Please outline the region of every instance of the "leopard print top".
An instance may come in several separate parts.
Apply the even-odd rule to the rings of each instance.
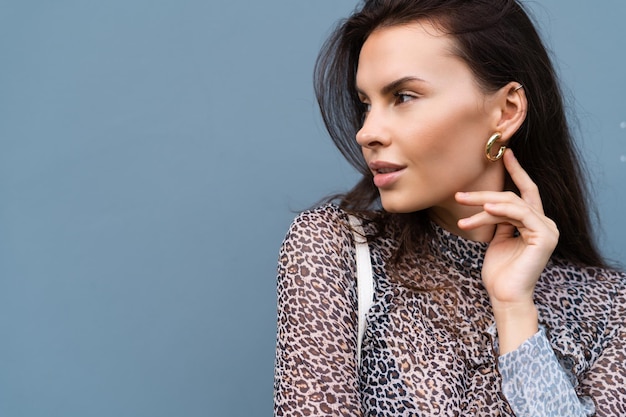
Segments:
[[[487,244],[469,241],[437,228],[430,244],[437,248],[439,256],[423,255],[401,266],[404,277],[418,277],[421,290],[413,289],[388,276],[385,265],[398,244],[393,233],[369,239],[375,286],[374,304],[369,311],[362,349],[362,366],[356,365],[357,327],[357,305],[354,244],[346,213],[331,204],[300,214],[290,228],[280,252],[278,275],[278,322],[274,409],[277,416],[513,416],[514,412],[502,391],[502,378],[490,328],[494,322],[487,294],[481,283],[480,273]],[[561,364],[572,378],[579,396],[594,399],[597,416],[626,416],[626,275],[615,271],[596,268],[579,268],[554,259],[547,266],[536,287],[535,295],[540,321],[548,340]],[[418,270],[430,273],[418,275]]]

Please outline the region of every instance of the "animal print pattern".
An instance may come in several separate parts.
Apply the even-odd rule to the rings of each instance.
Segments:
[[[524,343],[515,351],[498,358],[499,369],[502,375],[502,391],[517,416],[536,416],[551,417],[574,416],[593,416],[595,411],[593,401],[587,397],[578,398],[573,388],[577,381],[574,375],[569,375],[560,365],[548,341],[543,327],[540,331]],[[526,383],[533,380],[532,384]]]
[[[417,290],[388,275],[386,262],[397,247],[396,230],[369,240],[375,284],[374,304],[369,312],[363,343],[361,368],[356,364],[357,306],[354,244],[346,213],[332,204],[300,214],[291,226],[280,251],[278,274],[278,313],[274,408],[276,416],[515,416],[511,402],[516,395],[503,392],[503,368],[514,369],[515,365],[499,364],[492,328],[494,322],[487,294],[482,285],[480,273],[487,244],[465,240],[436,227],[430,244],[440,255],[421,254],[399,265],[403,278],[420,283]],[[566,374],[572,376],[577,396],[591,398],[598,417],[626,416],[626,325],[626,274],[598,268],[579,268],[553,258],[547,266],[536,287],[535,298],[544,335]],[[530,378],[524,384],[537,385],[542,380]],[[372,226],[366,226],[366,234],[372,234]]]

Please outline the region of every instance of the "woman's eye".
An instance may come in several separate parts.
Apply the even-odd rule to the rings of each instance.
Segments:
[[[394,94],[398,103],[404,103],[412,100],[417,98],[417,96],[413,94],[399,92]]]

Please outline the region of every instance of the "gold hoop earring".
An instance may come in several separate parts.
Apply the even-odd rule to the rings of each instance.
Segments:
[[[501,132],[496,132],[491,136],[487,142],[485,149],[485,154],[488,160],[492,162],[498,161],[503,156],[507,146],[501,146],[496,156],[493,156],[491,152],[493,146],[502,136]]]

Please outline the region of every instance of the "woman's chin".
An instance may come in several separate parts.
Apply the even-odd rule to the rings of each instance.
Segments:
[[[410,213],[422,210],[425,208],[415,204],[409,204],[409,202],[392,200],[381,198],[381,204],[384,210],[389,213],[394,213],[399,214],[406,213]]]

